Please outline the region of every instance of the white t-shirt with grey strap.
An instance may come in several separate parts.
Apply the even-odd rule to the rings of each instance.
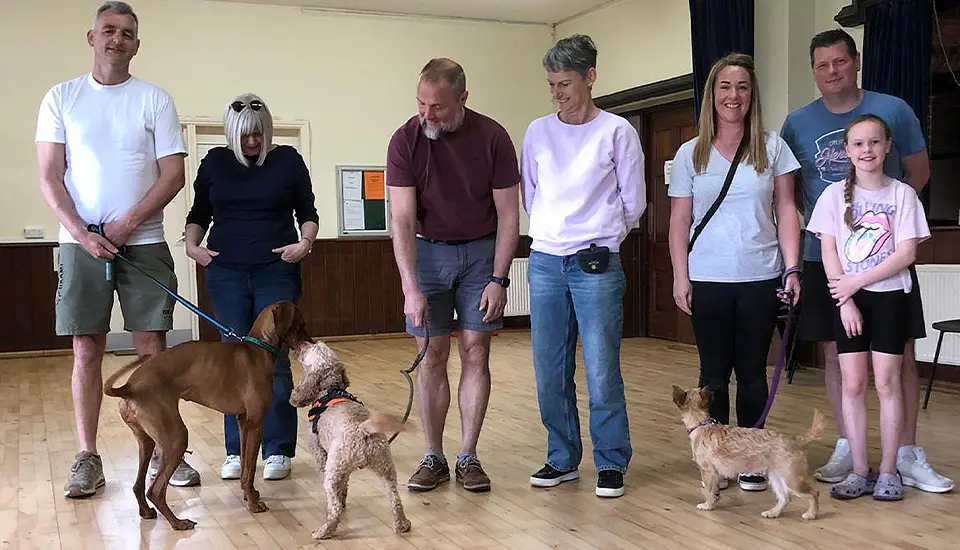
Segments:
[[[774,191],[774,178],[801,168],[799,162],[785,142],[776,132],[769,131],[764,133],[770,166],[762,175],[742,160],[735,173],[726,197],[703,229],[688,257],[689,280],[704,282],[750,282],[767,280],[781,276],[784,267],[779,245],[775,216]],[[716,148],[712,147],[706,170],[699,174],[695,173],[693,162],[694,147],[698,138],[693,138],[680,146],[674,158],[668,197],[693,197],[693,221],[690,231],[690,237],[720,193],[731,162],[723,157]]]

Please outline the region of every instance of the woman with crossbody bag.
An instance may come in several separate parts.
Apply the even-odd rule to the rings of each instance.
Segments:
[[[732,372],[737,374],[737,425],[751,428],[760,420],[769,394],[766,373],[768,351],[777,319],[781,286],[790,294],[794,304],[799,297],[800,226],[794,198],[794,172],[801,167],[787,144],[774,132],[763,131],[759,89],[751,56],[733,53],[715,62],[705,82],[697,137],[681,145],[674,159],[668,194],[671,198],[669,242],[674,275],[674,298],[679,308],[690,315],[700,358],[700,385],[712,389],[711,417],[723,424],[729,424],[729,385]],[[741,489],[757,491],[766,489],[766,479],[762,474],[745,472],[738,479]]]

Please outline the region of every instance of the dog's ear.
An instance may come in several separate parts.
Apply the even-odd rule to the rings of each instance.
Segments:
[[[713,396],[713,392],[708,387],[704,386],[699,389],[700,396],[703,407],[706,408],[711,404]]]
[[[678,408],[682,408],[686,401],[686,392],[681,388],[673,384],[673,400]]]
[[[317,397],[319,393],[319,372],[315,369],[305,369],[304,377],[292,390],[289,402],[293,407],[303,407],[311,404]]]

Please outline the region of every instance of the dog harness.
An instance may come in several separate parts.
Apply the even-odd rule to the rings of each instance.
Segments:
[[[323,396],[316,400],[311,408],[308,412],[308,419],[312,425],[312,431],[314,434],[318,433],[317,424],[321,414],[326,411],[329,407],[341,402],[352,401],[362,405],[362,402],[355,396],[343,389],[334,388],[330,390]]]
[[[695,427],[687,430],[689,435],[699,428],[708,425],[715,425],[719,424],[714,418],[709,418],[702,421]]]

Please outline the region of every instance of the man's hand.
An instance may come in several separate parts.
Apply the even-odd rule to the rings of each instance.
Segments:
[[[483,318],[483,323],[488,323],[500,318],[504,312],[507,299],[506,296],[506,288],[495,282],[489,282],[485,288],[480,299],[479,309],[486,312]]]
[[[311,248],[311,243],[305,239],[301,239],[298,243],[288,245],[273,249],[272,252],[281,254],[281,259],[288,263],[297,263],[309,253]]]
[[[212,262],[212,258],[218,255],[219,253],[204,247],[189,245],[186,248],[186,254],[192,259],[202,266],[206,267]]]
[[[104,236],[117,247],[121,247],[125,245],[135,229],[133,225],[121,218],[104,224],[103,227]]]
[[[96,233],[87,231],[77,236],[77,239],[80,244],[88,253],[94,257],[104,259],[113,259],[118,250],[111,242],[102,236]]]
[[[423,320],[426,313],[427,307],[426,299],[422,292],[418,289],[413,289],[404,293],[404,314],[410,318],[414,327],[419,328],[423,327]]]

